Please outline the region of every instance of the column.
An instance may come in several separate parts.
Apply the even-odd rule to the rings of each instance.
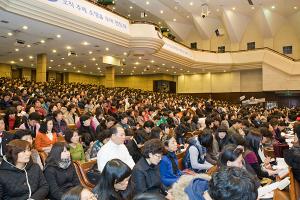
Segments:
[[[36,74],[36,82],[46,82],[46,76],[47,60],[47,54],[38,54],[37,57]]]
[[[105,87],[115,87],[115,67],[113,66],[108,66],[110,67],[106,67],[105,72]]]

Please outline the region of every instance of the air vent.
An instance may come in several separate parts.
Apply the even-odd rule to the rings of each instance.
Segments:
[[[9,22],[10,21],[2,20],[0,22],[3,23],[8,24]]]
[[[6,38],[8,37],[3,35],[1,36],[0,37],[5,38]]]
[[[35,46],[40,45],[42,43],[40,42],[36,42],[32,44]]]
[[[248,2],[250,5],[254,5],[252,1],[253,0],[248,0]]]
[[[49,38],[45,39],[48,41],[55,40],[53,38]]]
[[[95,48],[99,48],[99,45],[94,45]]]

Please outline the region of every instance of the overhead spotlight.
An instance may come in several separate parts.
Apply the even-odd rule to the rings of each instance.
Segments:
[[[56,35],[57,38],[61,38],[61,35],[59,34]]]
[[[8,36],[12,36],[14,34],[10,32],[6,34],[8,34]]]
[[[28,28],[28,26],[23,26],[22,28],[23,30],[27,30]]]
[[[52,51],[52,53],[56,53],[57,52],[54,48]]]
[[[42,40],[39,42],[44,43],[45,43],[45,40]]]
[[[270,8],[275,9],[275,5],[274,5]]]

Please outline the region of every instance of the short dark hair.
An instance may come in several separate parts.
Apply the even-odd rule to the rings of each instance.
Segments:
[[[272,138],[273,138],[273,135],[271,131],[268,131],[270,130],[266,127],[260,127],[259,129],[260,133],[263,137]]]
[[[231,144],[225,146],[219,156],[218,165],[220,167],[225,167],[227,166],[227,162],[229,161],[233,162],[234,161],[243,153],[243,149],[239,148],[237,148],[237,145]]]
[[[104,140],[111,137],[112,133],[111,129],[107,129],[105,130],[96,134],[98,135],[96,136],[97,140],[99,140],[102,144]]]
[[[20,139],[24,136],[29,135],[31,136],[31,131],[26,129],[17,129],[14,135],[15,139]]]
[[[162,130],[158,127],[155,127],[151,129],[150,135],[150,139],[160,139],[160,134]]]
[[[40,115],[36,112],[32,112],[31,114],[30,112],[28,119],[30,120],[34,120],[39,121],[40,119]]]
[[[27,141],[19,139],[15,139],[11,141],[7,144],[7,146],[6,157],[7,161],[15,165],[18,158],[18,153],[19,153],[26,150],[28,147],[30,150],[31,146],[30,143]]]
[[[56,118],[59,114],[63,114],[62,111],[58,110],[53,112],[53,117]]]
[[[300,141],[299,142],[300,139],[300,122],[295,122],[293,127],[294,131],[297,136],[299,143]]]
[[[201,145],[211,150],[212,149],[213,141],[213,131],[210,129],[204,129],[202,134],[199,134],[198,136],[198,140]]]
[[[149,158],[149,155],[150,153],[154,155],[155,154],[163,154],[164,149],[164,145],[163,147],[161,140],[160,142],[160,139],[153,139],[149,140],[144,143],[144,147],[142,153],[145,158]]]
[[[78,132],[77,131],[73,129],[69,129],[69,128],[65,130],[64,133],[65,136],[64,137],[66,142],[68,143],[72,143],[72,141],[71,140],[74,134],[74,132]]]
[[[144,128],[148,127],[149,128],[153,128],[154,127],[154,123],[151,121],[149,120],[145,122],[143,126]]]
[[[49,153],[47,158],[45,162],[46,163],[46,167],[49,166],[58,166],[58,165],[61,160],[61,154],[64,150],[64,148],[67,148],[67,144],[64,142],[58,142],[54,144],[51,149],[50,153]]]
[[[46,134],[47,132],[47,124],[50,120],[51,121],[53,122],[52,118],[47,118],[43,121],[42,122],[40,126],[39,131],[40,132]],[[54,129],[52,129],[52,132],[54,132]]]
[[[82,185],[78,185],[74,187],[69,190],[65,193],[63,195],[61,199],[64,200],[80,200],[81,198],[81,192],[85,189]]]
[[[228,167],[222,169],[218,172],[214,173],[211,180],[209,181],[209,185],[208,192],[212,199],[215,200],[256,200],[258,196],[257,186],[254,177],[249,174],[246,170],[240,168],[234,167]]]

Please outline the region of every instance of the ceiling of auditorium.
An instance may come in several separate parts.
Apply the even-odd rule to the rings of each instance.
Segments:
[[[163,27],[168,26],[178,41],[185,41],[192,37],[198,37],[204,40],[211,38],[214,35],[217,28],[223,28],[231,41],[236,42],[241,41],[243,35],[249,23],[254,20],[262,35],[266,38],[274,36],[280,27],[287,22],[291,22],[300,36],[300,0],[115,0],[116,4],[114,7],[115,11],[123,14],[134,20],[140,20],[151,21]],[[202,16],[202,6],[206,15],[208,7],[209,14],[204,19]],[[145,12],[147,17],[141,18],[141,12]],[[253,5],[249,5],[249,1],[253,3]]]
[[[240,70],[237,66],[233,67],[223,66],[215,66],[203,67],[199,69],[193,69],[160,59],[151,55],[146,55],[142,57],[138,57],[131,55],[127,48],[54,26],[0,10],[0,63],[6,63],[18,67],[18,66],[35,68],[36,62],[36,55],[40,53],[47,53],[48,57],[48,68],[55,71],[84,73],[96,75],[103,75],[106,65],[101,62],[104,55],[114,56],[122,59],[125,65],[121,67],[116,67],[116,75],[143,74],[154,74],[160,73],[174,75],[213,72],[223,72],[229,70]],[[163,27],[168,26],[176,36],[179,41],[183,41],[195,34],[203,39],[209,39],[213,35],[216,28],[224,28],[229,37],[233,41],[239,41],[243,34],[247,25],[250,20],[255,20],[265,37],[272,37],[276,32],[280,26],[288,20],[296,25],[294,27],[300,34],[300,0],[251,0],[255,4],[251,7],[246,0],[133,0],[115,0],[116,4],[114,10],[134,20],[140,20],[151,21],[158,24]],[[206,18],[201,18],[201,5],[207,3],[210,13]],[[78,56],[68,56],[69,51],[74,51]],[[25,41],[24,45],[17,43],[16,40]],[[141,18],[141,12],[145,12],[146,18]],[[248,69],[244,65],[242,69]],[[56,35],[60,35],[59,39]]]

